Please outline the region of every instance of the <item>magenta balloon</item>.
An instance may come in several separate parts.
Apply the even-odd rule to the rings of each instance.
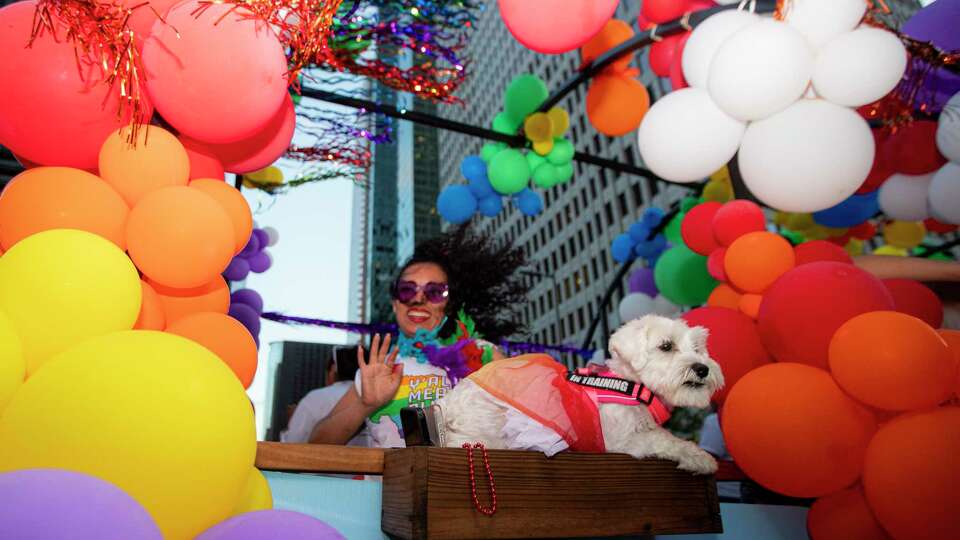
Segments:
[[[516,39],[526,47],[538,52],[550,54],[558,54],[577,49],[600,31],[612,16],[618,4],[618,0],[499,0],[498,4],[501,16],[507,28]]]

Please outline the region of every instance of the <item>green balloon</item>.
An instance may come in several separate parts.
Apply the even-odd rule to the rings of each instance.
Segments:
[[[574,173],[574,169],[571,162],[564,163],[566,164],[556,166],[558,173],[558,183],[564,183],[572,179]]]
[[[954,261],[954,259],[948,255],[942,252],[938,252],[930,256],[929,258],[933,260],[950,261]]]
[[[515,135],[519,129],[520,124],[514,121],[504,112],[500,112],[495,117],[492,123],[492,130],[500,133],[510,135]]]
[[[525,157],[519,150],[510,148],[497,153],[491,160],[488,167],[488,177],[494,190],[503,195],[510,195],[518,193],[527,187],[531,173]]]
[[[290,94],[293,102],[295,105],[299,105],[302,99],[302,95],[299,94],[295,92],[291,92]]]
[[[682,238],[681,229],[682,222],[685,214],[681,212],[679,213],[670,221],[665,229],[665,236],[669,242],[676,246],[685,245]]]
[[[534,171],[533,176],[533,180],[536,186],[543,189],[547,189],[557,184],[559,180],[558,168],[544,160]]]
[[[677,305],[690,306],[697,306],[705,303],[713,289],[718,285],[717,281],[711,277],[707,269],[707,257],[702,256],[695,253],[685,246],[675,246],[664,253],[657,261],[654,270],[655,283],[661,294],[666,298]]]
[[[503,143],[488,143],[483,145],[480,155],[482,160],[488,163],[499,152],[507,147],[507,145]]]
[[[508,86],[505,93],[504,101],[506,113],[519,124],[529,115],[536,111],[548,96],[548,90],[544,82],[534,75],[524,74],[513,79]]]
[[[681,210],[684,214],[689,211],[694,207],[702,203],[704,201],[698,197],[685,197],[681,202]]]
[[[552,163],[559,166],[562,165],[569,164],[575,153],[573,144],[568,140],[564,138],[556,138],[552,149],[546,157]]]
[[[797,232],[784,229],[781,230],[781,235],[790,241],[794,245],[798,245],[806,241],[805,237],[801,234]]]
[[[547,162],[546,158],[540,155],[533,151],[526,152],[526,158],[531,171],[534,171],[534,175],[537,168],[542,164]]]

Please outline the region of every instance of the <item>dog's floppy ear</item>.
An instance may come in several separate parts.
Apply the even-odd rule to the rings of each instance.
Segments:
[[[640,356],[646,347],[647,337],[650,322],[656,317],[652,315],[648,315],[641,318],[630,321],[625,324],[612,335],[609,344],[609,350],[613,358],[618,360],[627,364],[631,364],[632,360]]]

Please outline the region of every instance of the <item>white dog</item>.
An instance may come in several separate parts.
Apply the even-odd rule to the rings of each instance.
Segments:
[[[707,408],[714,392],[724,385],[720,366],[709,357],[706,348],[707,330],[701,327],[690,328],[682,321],[651,315],[627,323],[613,334],[610,343],[611,359],[606,363],[609,370],[606,377],[574,376],[550,373],[548,383],[532,385],[515,381],[517,371],[510,372],[514,367],[546,371],[563,368],[550,366],[543,360],[533,367],[522,357],[493,362],[462,382],[434,405],[430,412],[442,446],[459,447],[466,443],[482,442],[489,448],[539,450],[550,456],[571,446],[569,434],[558,433],[557,423],[539,417],[535,420],[518,409],[531,410],[512,399],[519,394],[520,403],[539,392],[538,399],[556,410],[561,399],[552,393],[558,384],[588,384],[610,393],[638,387],[646,398],[657,397],[650,403],[636,403],[636,390],[633,398],[621,396],[612,400],[596,399],[603,446],[607,452],[627,453],[637,458],[655,457],[678,462],[678,468],[700,474],[714,473],[717,467],[715,460],[692,442],[678,439],[659,425],[666,419],[657,417],[661,411],[668,417],[672,406]]]

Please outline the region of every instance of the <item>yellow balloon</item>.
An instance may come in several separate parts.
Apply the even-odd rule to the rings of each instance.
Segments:
[[[559,107],[552,107],[547,113],[552,125],[552,137],[561,137],[569,128],[569,116],[566,110]]]
[[[0,309],[8,315],[21,340],[28,378],[53,355],[87,338],[108,333],[132,328],[139,315],[142,291],[138,272],[126,254],[110,241],[89,232],[66,229],[56,229],[35,234],[17,243],[0,260]]]
[[[710,180],[704,187],[701,197],[705,202],[716,202],[723,203],[731,201],[734,196],[733,190],[730,184],[715,180]]]
[[[815,224],[800,231],[808,240],[824,240],[831,237],[831,229],[827,227],[817,224]]]
[[[710,180],[715,181],[722,182],[728,185],[732,185],[732,180],[727,166],[723,166],[717,171],[710,175]]]
[[[527,117],[524,122],[524,132],[527,139],[535,143],[541,142],[553,139],[553,126],[550,118],[546,113],[538,112]]]
[[[553,149],[554,143],[552,139],[547,141],[537,142],[533,143],[533,148],[536,153],[541,156],[546,156]]]
[[[862,255],[864,252],[864,242],[861,240],[855,238],[851,238],[845,246],[845,249],[849,255],[854,256]]]
[[[804,231],[817,226],[813,219],[812,215],[808,213],[793,213],[788,216],[786,222],[786,227],[791,230],[796,231]]]
[[[281,185],[284,181],[284,176],[282,170],[274,166],[268,166],[266,168],[243,175],[245,178],[257,183],[272,184]]]
[[[19,338],[14,331],[13,324],[6,315],[0,312],[0,415],[15,392],[22,384],[25,378],[25,363]]]
[[[908,256],[908,252],[906,249],[887,244],[877,247],[873,252],[874,255],[880,255],[895,256],[904,257]]]
[[[249,401],[237,377],[215,354],[188,339],[156,331],[125,331],[92,338],[58,355],[21,386],[0,418],[0,472],[36,468],[61,468],[85,473],[110,481],[138,501],[152,516],[168,540],[189,539],[230,515],[253,467],[256,449],[255,423]]]
[[[781,226],[787,226],[788,220],[791,215],[790,213],[779,210],[775,212],[773,221],[776,225]]]
[[[272,494],[268,482],[262,473],[257,468],[252,468],[245,484],[239,501],[233,511],[231,515],[232,516],[254,511],[265,510],[273,508],[273,503]]]
[[[887,244],[898,248],[909,249],[913,248],[921,244],[926,235],[926,229],[923,222],[894,221],[884,225],[883,235]]]

